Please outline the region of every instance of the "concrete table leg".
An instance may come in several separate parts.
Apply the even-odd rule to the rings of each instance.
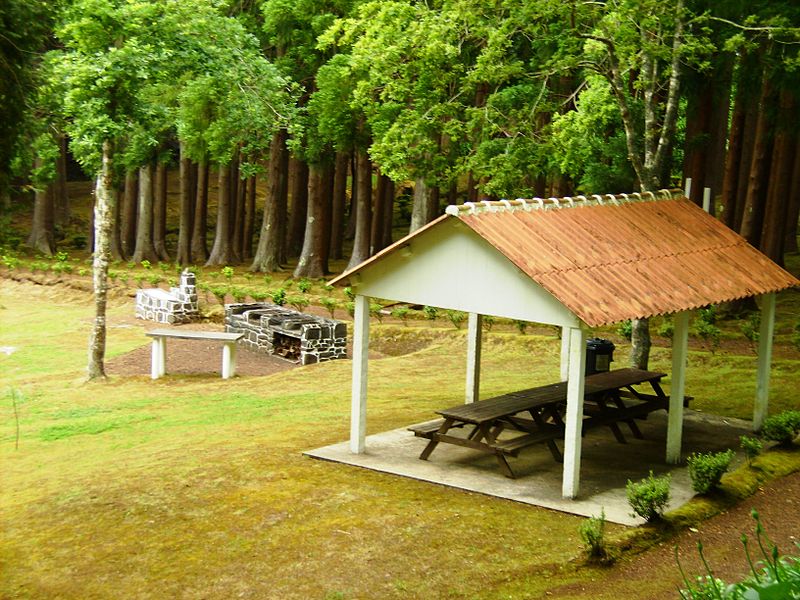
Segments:
[[[151,359],[151,379],[157,379],[165,375],[166,371],[166,339],[162,337],[155,337],[152,342]]]
[[[235,341],[234,343],[225,343],[223,346],[222,371],[222,379],[229,379],[235,375],[236,367],[236,357],[237,349]]]

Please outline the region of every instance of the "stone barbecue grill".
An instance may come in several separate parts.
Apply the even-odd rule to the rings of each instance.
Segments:
[[[137,318],[168,324],[179,324],[191,321],[199,314],[195,275],[187,270],[181,273],[179,287],[173,287],[168,291],[156,288],[150,289],[139,289],[136,294],[135,313]]]
[[[346,340],[347,332],[345,323],[302,313],[276,305],[267,303],[256,303],[252,304],[230,304],[225,306],[225,331],[232,333],[245,333],[240,342],[245,347],[306,365],[346,357]]]

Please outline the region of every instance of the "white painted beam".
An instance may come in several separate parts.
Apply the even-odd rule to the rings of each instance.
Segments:
[[[674,315],[673,320],[672,357],[672,367],[669,406],[666,453],[666,462],[670,464],[678,464],[681,460],[682,435],[683,427],[683,416],[688,348],[689,311],[684,311]]]
[[[471,403],[479,400],[480,386],[480,370],[482,343],[482,315],[475,313],[468,313],[467,348],[466,383],[465,403]]]
[[[561,327],[561,344],[560,367],[560,381],[567,381],[569,374],[570,328],[566,327]]]
[[[351,423],[350,446],[351,452],[355,454],[361,454],[365,452],[367,396],[368,355],[369,345],[369,297],[357,294],[355,298],[353,341],[352,387],[351,398]]]
[[[754,431],[760,431],[768,412],[769,389],[774,326],[776,298],[774,292],[762,296],[757,369],[757,386],[753,420],[753,427]]]
[[[562,495],[566,498],[576,498],[579,492],[583,411],[585,375],[585,356],[586,334],[582,328],[569,328],[570,343],[567,394],[567,405],[565,421],[565,438],[562,489]]]

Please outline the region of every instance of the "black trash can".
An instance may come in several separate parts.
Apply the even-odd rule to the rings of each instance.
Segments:
[[[585,374],[588,375],[601,372],[606,372],[610,370],[610,363],[613,362],[613,352],[615,348],[614,344],[609,340],[598,338],[592,338],[587,340],[586,345],[586,359]]]

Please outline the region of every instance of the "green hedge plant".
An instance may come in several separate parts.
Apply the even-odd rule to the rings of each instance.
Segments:
[[[637,482],[628,480],[626,487],[628,502],[633,511],[632,516],[640,516],[648,522],[659,520],[669,502],[671,475],[667,475],[656,477],[651,470],[649,476]]]
[[[761,432],[762,437],[768,440],[777,442],[782,445],[789,445],[800,432],[800,411],[790,410],[768,417],[764,422]]]
[[[730,449],[724,452],[710,453],[695,453],[688,457],[687,461],[689,473],[694,491],[700,494],[705,494],[718,486],[721,480],[722,475],[728,470],[730,463],[734,456],[734,451]]]

